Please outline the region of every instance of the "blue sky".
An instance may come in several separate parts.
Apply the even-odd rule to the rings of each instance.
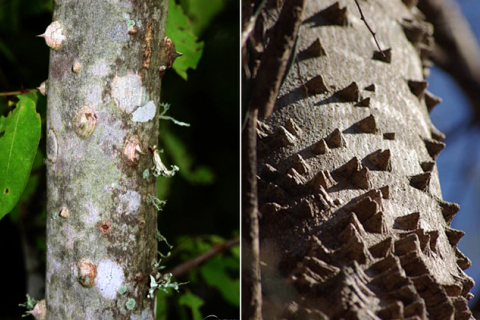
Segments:
[[[477,285],[471,290],[475,295],[474,301],[480,297],[480,168],[480,128],[465,132],[465,126],[471,118],[473,114],[470,103],[458,86],[445,72],[438,68],[434,67],[428,80],[429,84],[429,90],[435,94],[442,97],[443,102],[435,107],[431,114],[431,118],[435,126],[447,135],[447,146],[437,158],[437,162],[442,188],[442,193],[445,200],[460,203],[461,209],[452,222],[452,227],[467,232],[459,244],[459,249],[472,260],[472,266],[465,272],[475,279]],[[472,28],[478,39],[480,39],[480,2],[476,0],[458,0],[462,11],[469,21]],[[456,137],[449,140],[448,135]]]

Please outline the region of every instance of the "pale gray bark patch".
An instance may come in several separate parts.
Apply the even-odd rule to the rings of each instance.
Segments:
[[[97,273],[97,280],[96,285],[97,289],[101,292],[102,296],[107,299],[112,300],[116,297],[118,289],[123,285],[125,279],[123,270],[118,264],[108,258],[107,260],[103,261],[98,264]]]
[[[153,119],[156,113],[156,108],[153,102],[154,101],[149,101],[148,103],[143,106],[136,109],[133,113],[132,121],[137,122],[145,122],[150,120]]]
[[[124,194],[119,196],[120,201],[117,208],[117,213],[122,214],[136,214],[139,207],[141,203],[141,195],[135,191],[129,190]]]
[[[134,108],[140,106],[142,102],[142,82],[140,76],[137,74],[130,73],[125,76],[121,77],[116,76],[112,83],[112,95],[114,99],[118,106],[130,114],[134,109]]]

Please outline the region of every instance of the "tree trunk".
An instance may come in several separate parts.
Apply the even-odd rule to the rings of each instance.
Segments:
[[[155,234],[157,227],[156,207],[147,204],[148,195],[156,195],[156,180],[152,175],[146,180],[141,174],[152,167],[152,155],[148,148],[157,144],[158,134],[158,108],[160,100],[160,79],[159,68],[164,64],[159,49],[165,35],[168,1],[76,1],[56,0],[52,25],[58,41],[52,44],[48,84],[47,149],[47,197],[47,260],[46,293],[47,319],[155,319],[155,299],[147,298],[150,282],[149,276],[156,274],[151,264],[157,253]],[[47,30],[46,38],[51,36]]]
[[[258,186],[260,238],[260,257],[262,269],[263,319],[472,319],[466,302],[474,296],[469,292],[474,281],[463,272],[471,263],[456,247],[464,232],[450,228],[450,223],[459,206],[442,200],[435,159],[445,145],[441,141],[444,137],[430,122],[428,111],[440,100],[426,90],[427,57],[432,45],[432,27],[423,21],[417,8],[408,6],[413,1],[385,0],[359,2],[368,25],[374,30],[383,53],[379,52],[372,35],[363,21],[354,1],[307,1],[299,34],[296,58],[280,90],[272,116],[258,123]],[[268,30],[277,20],[279,8],[266,10],[260,17],[253,36],[268,48]],[[258,46],[251,46],[251,57],[256,58],[262,54]]]

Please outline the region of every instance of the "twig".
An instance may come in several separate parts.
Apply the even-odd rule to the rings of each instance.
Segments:
[[[177,277],[181,275],[203,263],[215,255],[226,250],[231,247],[239,243],[239,237],[232,239],[221,245],[216,246],[209,251],[172,269],[173,270],[166,271],[166,273],[172,273],[172,277]]]
[[[364,16],[361,8],[358,2],[358,0],[355,0],[355,2],[357,6],[361,16],[361,19],[364,23],[372,35],[377,46],[379,50],[384,57],[386,57],[385,53],[384,53],[379,44],[376,37],[376,34],[371,28],[367,22]]]
[[[14,91],[12,92],[6,92],[0,93],[0,96],[7,96],[14,95],[23,94],[23,92],[21,91]]]

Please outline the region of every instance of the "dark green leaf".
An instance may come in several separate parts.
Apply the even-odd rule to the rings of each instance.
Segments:
[[[192,25],[184,13],[180,5],[176,5],[174,0],[169,0],[169,11],[166,32],[167,36],[172,39],[175,44],[176,51],[181,53],[184,55],[174,61],[173,68],[183,79],[187,80],[187,69],[191,68],[195,69],[201,57],[204,44],[203,42],[197,42],[197,38],[192,30]]]
[[[13,208],[20,198],[28,180],[39,142],[41,133],[41,122],[40,115],[36,112],[35,107],[36,96],[37,92],[33,92],[25,95],[19,96],[20,101],[18,102],[16,107],[7,117],[0,121],[2,129],[4,133],[0,140],[0,219],[8,213]]]
[[[180,2],[185,11],[186,14],[190,19],[192,26],[192,30],[197,36],[201,36],[203,32],[212,22],[215,17],[223,10],[226,5],[230,0],[180,0]]]
[[[240,291],[239,284],[239,278],[231,278],[227,272],[227,265],[225,262],[229,260],[219,256],[215,256],[207,262],[201,267],[201,273],[203,277],[208,284],[217,288],[222,294],[226,301],[233,305],[238,306],[240,297],[239,296]],[[238,265],[238,262],[235,264]]]
[[[188,307],[192,310],[192,315],[194,320],[201,320],[203,319],[200,311],[200,307],[204,304],[204,301],[199,297],[191,293],[186,293],[181,296],[178,301],[179,305],[184,305]]]

